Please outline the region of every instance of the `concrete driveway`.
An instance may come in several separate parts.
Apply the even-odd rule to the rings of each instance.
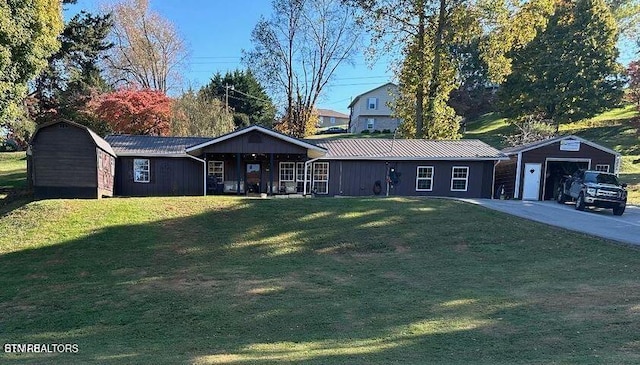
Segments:
[[[613,216],[611,209],[588,208],[584,211],[576,211],[573,202],[561,205],[554,201],[531,201],[507,200],[472,199],[463,199],[464,201],[524,218],[575,231],[585,233],[604,238],[640,246],[640,207],[627,205],[625,213],[621,216]]]

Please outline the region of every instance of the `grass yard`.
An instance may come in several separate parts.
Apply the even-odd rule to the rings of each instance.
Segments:
[[[55,200],[32,202],[0,219],[0,343],[77,343],[80,351],[74,354],[0,354],[2,364],[177,364],[391,364],[637,364],[640,360],[640,343],[637,332],[640,315],[640,251],[450,200],[424,199],[243,199],[212,197],[187,198],[140,198],[93,200]]]
[[[29,194],[26,190],[27,183],[26,178],[26,157],[25,152],[0,152],[0,216],[26,203],[31,199]]]

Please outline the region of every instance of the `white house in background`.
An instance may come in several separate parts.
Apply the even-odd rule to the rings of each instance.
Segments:
[[[398,96],[398,86],[393,83],[387,83],[366,92],[355,97],[349,105],[350,111],[350,116],[349,131],[353,133],[359,133],[364,130],[368,130],[372,131],[377,130],[381,131],[385,130],[396,131],[400,121],[392,115],[392,111],[389,106],[392,101]]]
[[[326,128],[336,126],[347,126],[349,123],[349,115],[332,110],[328,109],[324,109],[318,108],[317,112],[319,119],[318,128]]]

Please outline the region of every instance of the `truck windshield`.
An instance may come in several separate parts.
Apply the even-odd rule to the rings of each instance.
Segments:
[[[585,180],[583,181],[587,182],[605,184],[619,185],[619,183],[615,175],[599,173],[586,173],[585,176]]]

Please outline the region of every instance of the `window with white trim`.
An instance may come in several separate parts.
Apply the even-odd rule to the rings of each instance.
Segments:
[[[313,189],[316,194],[328,194],[329,162],[314,162],[313,165]]]
[[[279,184],[280,188],[285,188],[287,182],[295,182],[296,173],[295,169],[296,163],[294,162],[279,162]]]
[[[463,166],[454,166],[452,168],[451,191],[467,191],[468,183],[469,167]]]
[[[595,169],[596,171],[605,172],[609,172],[610,166],[609,164],[596,164]]]
[[[432,191],[433,185],[433,180],[434,166],[417,166],[416,187],[416,191]]]
[[[373,118],[367,118],[367,129],[374,129],[375,125],[375,119]]]
[[[208,161],[208,175],[211,176],[215,177],[217,182],[219,183],[223,183],[224,181],[224,162],[222,161]]]
[[[336,120],[336,118],[334,117],[330,117],[330,124],[335,124]]]
[[[304,176],[305,162],[296,162],[296,172],[297,192],[304,192]],[[307,170],[307,187],[306,192],[310,192],[311,190],[312,170],[312,166],[309,166]]]
[[[374,97],[372,97],[367,99],[367,109],[372,110],[373,110],[377,109],[378,99]]]
[[[150,159],[134,159],[133,166],[134,182],[145,183],[150,182]]]

